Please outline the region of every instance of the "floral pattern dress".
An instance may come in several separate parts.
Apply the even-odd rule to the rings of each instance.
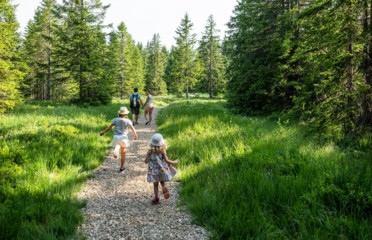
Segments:
[[[163,155],[162,154],[150,153],[150,160],[148,164],[148,167],[147,182],[167,182],[172,180],[176,173],[176,169],[171,165],[166,163],[163,159]]]

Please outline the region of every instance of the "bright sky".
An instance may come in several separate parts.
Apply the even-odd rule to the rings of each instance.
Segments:
[[[127,27],[127,31],[131,34],[134,40],[145,44],[152,39],[154,34],[158,33],[160,36],[161,43],[169,48],[175,44],[176,30],[179,26],[186,13],[188,13],[190,19],[193,24],[193,33],[197,34],[198,41],[203,31],[204,32],[208,17],[212,14],[216,23],[216,28],[220,31],[221,39],[223,39],[224,33],[227,29],[226,25],[229,21],[234,8],[238,0],[101,0],[104,5],[111,4],[110,8],[106,12],[105,24],[113,23],[113,27],[117,28],[118,24],[123,21]],[[19,4],[16,11],[17,19],[21,26],[20,31],[23,32],[29,20],[33,19],[36,8],[39,6],[42,0],[13,0],[13,4]]]

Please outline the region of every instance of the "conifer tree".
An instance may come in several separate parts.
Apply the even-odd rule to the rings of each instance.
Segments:
[[[282,61],[283,56],[289,47],[282,47],[288,40],[287,34],[285,28],[281,29],[282,14],[286,11],[287,1],[251,0],[242,0],[235,8],[234,13],[235,15],[230,19],[228,35],[226,46],[226,53],[230,59],[227,69],[228,83],[228,95],[230,107],[238,112],[246,113],[251,112],[268,112],[281,110],[286,107],[282,94],[285,90],[279,91],[275,88],[283,79],[283,69],[280,67],[287,63]],[[292,33],[292,29],[287,30]]]
[[[110,50],[112,53],[113,58],[111,60],[115,66],[114,65],[115,77],[115,92],[121,99],[125,98],[132,92],[134,87],[136,87],[142,90],[144,86],[143,67],[142,57],[139,52],[139,50],[136,45],[135,45],[131,36],[127,31],[126,25],[122,21],[115,32],[111,33],[110,38]]]
[[[0,70],[0,113],[4,113],[6,111],[15,107],[15,105],[22,101],[22,96],[19,90],[20,89],[20,85],[24,75],[23,71],[25,66],[23,64],[20,60],[19,50],[20,38],[17,32],[19,26],[15,16],[15,7],[12,5],[10,0],[2,0],[0,3]]]
[[[111,96],[110,92],[112,81],[104,72],[106,64],[107,45],[102,31],[103,25],[102,25],[106,10],[109,6],[103,6],[100,0],[77,0],[71,1],[63,0],[61,5],[58,8],[57,14],[61,23],[58,33],[59,39],[57,49],[57,55],[59,64],[64,67],[65,71],[69,74],[69,79],[71,83],[75,85],[77,95],[76,98],[77,102],[89,104],[95,104],[106,103],[111,100]]]
[[[27,63],[30,67],[30,71],[26,78],[26,83],[27,87],[25,93],[28,97],[41,100],[48,100],[57,99],[62,93],[61,91],[63,80],[57,76],[61,76],[61,72],[55,67],[53,54],[55,41],[56,41],[57,21],[53,13],[56,6],[56,0],[43,0],[40,7],[38,7],[35,13],[34,19],[28,23],[26,36],[23,48],[24,57]]]
[[[182,92],[186,92],[186,98],[189,99],[189,91],[194,85],[197,79],[197,75],[196,54],[194,48],[196,41],[196,35],[192,33],[192,29],[193,25],[187,13],[186,13],[179,26],[176,31],[177,36],[175,37],[176,41],[176,46],[172,50],[172,67],[170,72],[168,75],[168,80],[170,85],[170,89],[175,93],[182,94]]]
[[[224,91],[226,82],[225,77],[225,73],[223,57],[221,48],[219,35],[216,34],[219,32],[216,28],[216,24],[214,20],[212,14],[208,19],[205,31],[202,36],[198,50],[198,55],[202,62],[202,71],[201,78],[199,82],[199,89],[209,93],[209,97],[211,98]]]
[[[133,60],[132,76],[134,81],[133,88],[136,87],[140,90],[142,90],[145,88],[144,67],[143,58],[140,50],[137,46],[133,45],[133,50],[132,54]]]
[[[159,34],[154,34],[152,41],[147,45],[148,58],[146,68],[146,89],[152,93],[158,95],[166,94],[166,84],[163,78],[164,76],[166,65],[166,54],[163,50],[161,43]]]
[[[310,5],[308,9],[303,14],[303,34],[307,41],[303,41],[295,56],[301,60],[304,73],[303,83],[299,95],[294,98],[296,111],[301,111],[303,119],[311,120],[313,127],[320,128],[337,136],[345,134],[352,134],[358,130],[358,120],[363,115],[362,96],[366,89],[368,88],[362,71],[358,70],[363,63],[362,60],[364,55],[362,46],[366,43],[363,39],[363,30],[361,22],[359,20],[363,14],[359,4],[354,1],[336,1],[332,3],[321,0],[321,4]],[[338,21],[333,21],[336,17]]]

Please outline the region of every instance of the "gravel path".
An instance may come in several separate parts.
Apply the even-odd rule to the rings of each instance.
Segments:
[[[142,114],[139,120],[139,125],[135,125],[140,140],[131,141],[131,145],[127,150],[127,157],[125,165],[126,170],[120,173],[118,172],[119,166],[119,159],[115,159],[111,150],[104,162],[94,173],[92,178],[87,181],[84,187],[79,194],[79,198],[88,200],[87,205],[82,211],[84,218],[84,222],[80,228],[80,232],[88,239],[204,239],[208,239],[208,235],[205,229],[191,223],[191,217],[188,212],[176,206],[178,195],[178,183],[174,181],[168,184],[168,186],[171,196],[168,200],[161,198],[161,203],[157,205],[152,205],[151,200],[153,197],[153,184],[146,182],[147,166],[144,162],[145,156],[148,149],[148,143],[151,137],[156,132],[156,127],[154,119],[151,126],[145,125],[145,120]],[[155,119],[159,109],[155,108],[153,114]],[[129,138],[132,139],[131,133]]]

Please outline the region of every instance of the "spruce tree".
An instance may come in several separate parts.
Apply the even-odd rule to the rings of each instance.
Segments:
[[[286,10],[287,5],[287,1],[249,0],[241,0],[235,8],[233,16],[228,24],[229,28],[226,46],[226,53],[230,59],[227,67],[228,85],[228,95],[230,108],[242,113],[263,112],[277,111],[286,108],[285,96],[281,95],[286,91],[278,91],[277,85],[283,80],[283,66],[288,63],[282,61],[283,56],[289,47],[283,47],[288,41],[287,32],[280,28],[282,26],[283,14]],[[288,29],[292,34],[292,28]]]
[[[106,103],[111,100],[111,96],[110,92],[112,81],[105,73],[105,61],[109,61],[106,57],[107,51],[107,46],[104,35],[102,31],[105,13],[108,6],[103,6],[100,0],[77,0],[71,1],[63,0],[61,5],[58,8],[57,15],[61,24],[59,28],[58,35],[59,39],[57,49],[57,60],[69,75],[69,79],[72,84],[72,91],[75,88],[77,94],[76,99],[77,102],[87,104],[97,104]]]
[[[182,94],[182,92],[186,92],[186,98],[189,99],[189,91],[194,85],[197,79],[196,53],[194,49],[194,46],[196,42],[196,35],[192,33],[193,24],[190,19],[187,13],[186,13],[179,26],[176,31],[177,36],[175,37],[176,41],[176,46],[171,50],[173,51],[172,56],[172,68],[168,76],[168,80],[170,85],[170,89],[177,94]]]
[[[138,87],[141,92],[144,87],[143,66],[142,57],[130,34],[127,31],[126,25],[122,21],[118,27],[110,36],[110,50],[112,53],[113,58],[110,60],[113,62],[115,71],[115,92],[121,99],[125,98],[132,92],[134,87]]]
[[[226,82],[225,75],[225,71],[223,57],[221,48],[219,35],[216,33],[220,32],[216,29],[216,24],[214,20],[212,14],[208,19],[206,27],[201,39],[198,50],[198,55],[201,60],[203,66],[202,71],[201,78],[199,84],[199,89],[205,92],[209,92],[209,97],[211,98],[224,91]]]
[[[55,41],[56,41],[57,21],[53,13],[56,6],[56,0],[43,0],[40,7],[38,7],[35,13],[34,19],[28,23],[26,35],[23,47],[24,58],[30,67],[30,71],[26,77],[26,83],[27,87],[25,93],[29,97],[40,100],[50,100],[62,97],[63,79],[58,77],[61,76],[61,72],[57,68],[55,63],[53,54]]]
[[[17,32],[19,26],[15,16],[15,7],[12,5],[10,0],[4,0],[0,2],[0,74],[0,113],[4,113],[6,111],[15,107],[14,106],[22,101],[22,96],[19,90],[24,74],[23,72],[24,66],[20,59],[19,46],[20,42],[20,38]]]
[[[352,135],[363,127],[359,122],[365,112],[363,108],[363,96],[368,86],[363,70],[359,71],[362,67],[365,54],[362,46],[367,43],[363,38],[363,26],[360,20],[363,15],[363,11],[359,3],[352,1],[336,1],[332,3],[321,1],[316,4],[312,4],[302,14],[302,36],[308,41],[302,41],[300,46],[295,56],[302,62],[301,66],[304,72],[301,87],[298,95],[294,98],[295,110],[301,114],[303,119],[312,123],[311,127],[319,129],[326,133],[330,133],[334,136]],[[339,21],[334,21],[335,17]]]
[[[148,90],[152,93],[158,95],[166,94],[166,84],[163,78],[164,76],[166,65],[166,55],[163,50],[161,43],[159,34],[154,34],[152,41],[147,45],[148,58],[146,68],[146,74],[145,78],[146,84],[146,90]]]

